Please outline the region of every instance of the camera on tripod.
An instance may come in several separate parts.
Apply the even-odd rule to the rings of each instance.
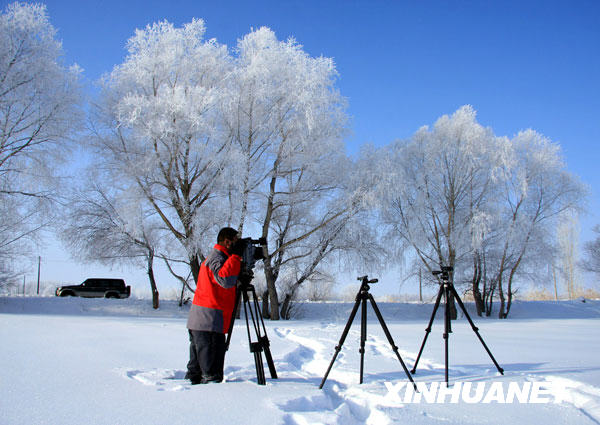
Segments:
[[[362,277],[357,277],[357,280],[367,284],[373,283],[377,283],[378,281],[378,279],[373,279],[369,280],[368,277],[369,276],[360,276]]]
[[[254,276],[253,269],[257,260],[265,259],[267,242],[266,238],[253,239],[251,238],[244,238],[237,241],[242,245],[242,261],[240,273],[238,277],[238,283],[234,305],[236,306],[232,313],[226,341],[225,342],[225,350],[227,351],[229,347],[236,316],[235,312],[240,303],[243,308],[246,324],[250,352],[253,353],[257,375],[257,382],[260,386],[266,384],[262,354],[264,352],[269,370],[272,378],[277,380],[277,375],[270,348],[270,343],[268,339],[265,325],[261,314],[255,289],[251,282]],[[250,329],[254,329],[255,337],[252,339],[251,333]]]
[[[241,273],[247,275],[252,276],[254,267],[257,260],[261,260],[265,258],[265,252],[267,243],[266,238],[262,237],[258,239],[246,238],[240,239],[244,246],[242,254],[242,268]]]
[[[449,273],[453,272],[453,267],[451,266],[442,266],[441,269],[442,270],[432,271],[433,276],[437,276],[441,274],[441,280],[446,282],[450,280]]]

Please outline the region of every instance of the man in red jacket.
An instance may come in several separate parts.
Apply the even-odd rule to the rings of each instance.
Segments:
[[[195,294],[188,318],[187,325],[190,341],[190,359],[187,366],[188,371],[186,377],[193,384],[216,382],[222,382],[225,350],[225,334],[228,330],[235,303],[236,287],[241,266],[241,259],[243,244],[239,237],[237,230],[227,227],[220,230],[217,239],[217,243],[201,265],[198,278]]]

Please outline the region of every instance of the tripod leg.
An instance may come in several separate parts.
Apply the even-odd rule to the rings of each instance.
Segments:
[[[426,342],[432,326],[435,316],[440,304],[441,297],[443,293],[443,289],[440,285],[440,289],[438,293],[432,314],[430,320],[426,329],[426,332],[419,351],[413,367],[411,371],[412,375],[416,373],[416,369],[419,361]]]
[[[263,335],[259,335],[258,340],[260,342],[265,354],[265,356],[272,380],[278,378],[270,348],[270,342],[267,336],[266,327],[263,319],[260,313],[260,309],[257,298],[256,293],[254,288],[252,288],[253,301],[254,311],[260,323],[258,326],[259,332],[262,325]]]
[[[250,330],[249,318],[249,314],[248,309],[249,309],[248,294],[247,294],[244,289],[242,296],[242,304],[244,309],[244,313],[246,324],[248,341],[250,347],[252,346],[252,342]]]
[[[278,378],[274,363],[270,349],[270,343],[267,336],[265,335],[263,336],[262,336],[260,341],[262,346],[264,350],[265,356],[269,370],[271,378],[273,379],[277,379]]]
[[[260,343],[256,342],[251,344],[251,351],[254,355],[255,364],[257,375],[257,383],[260,385],[265,385],[266,383],[262,358],[261,351],[262,353],[262,348]]]
[[[473,330],[477,336],[484,348],[496,367],[499,372],[503,375],[504,371],[497,362],[481,336],[479,333],[479,330],[475,325],[467,311],[462,301],[458,295],[454,287],[451,285],[451,291],[452,291],[459,306],[465,315]]]
[[[415,383],[404,362],[399,353],[398,348],[395,344],[390,332],[376,303],[372,295],[369,293],[369,299],[378,319],[383,330],[386,336],[404,371],[410,381],[413,385],[416,391],[417,388]]]
[[[265,385],[264,369],[261,352],[262,352],[262,346],[260,342],[252,342],[249,319],[251,318],[257,338],[260,338],[260,336],[249,299],[248,288],[242,289],[242,301],[244,309],[246,324],[250,352],[254,354],[255,365],[257,376],[257,383],[260,385]]]
[[[361,308],[361,327],[360,350],[359,348],[360,356],[360,373],[359,384],[363,384],[364,361],[365,347],[367,332],[367,309],[366,298],[363,297],[361,303],[362,307]]]
[[[319,389],[322,389],[327,378],[338,355],[343,345],[356,314],[360,303],[360,298],[357,297],[355,304],[351,313],[348,321],[342,334],[338,344],[335,348],[335,352],[326,372],[320,384]]]
[[[449,343],[450,323],[450,312],[448,306],[449,297],[449,293],[447,285],[443,285],[444,295],[444,332],[443,336],[445,343],[445,380],[447,388],[448,386],[448,371],[449,353],[448,349]]]
[[[232,315],[230,319],[230,323],[227,335],[227,337],[225,345],[225,351],[229,351],[228,350],[230,344],[232,332],[233,329],[236,316],[236,313],[240,307],[241,291],[238,289],[236,289],[236,294],[234,306],[234,311],[233,309]]]

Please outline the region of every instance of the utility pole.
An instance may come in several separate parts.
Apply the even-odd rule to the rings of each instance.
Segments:
[[[423,302],[422,291],[422,271],[423,270],[419,269],[419,299],[421,303]]]
[[[555,296],[555,300],[558,301],[558,293],[557,286],[556,271],[554,265],[552,265],[553,278],[554,282]]]
[[[38,259],[38,270],[37,287],[37,295],[39,295],[40,285],[40,276],[41,260],[41,256],[39,256]]]
[[[26,277],[24,274],[23,279],[23,294],[25,297],[26,281]]]

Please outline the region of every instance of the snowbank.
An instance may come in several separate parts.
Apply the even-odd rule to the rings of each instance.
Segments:
[[[179,307],[177,301],[169,300],[161,301],[159,310],[152,309],[150,300],[130,298],[126,299],[92,299],[69,297],[0,297],[0,313],[23,314],[81,315],[90,316],[120,316],[127,317],[136,316],[172,318],[186,318],[190,304]],[[508,320],[523,319],[577,319],[600,318],[600,301],[579,299],[572,301],[514,301]],[[293,320],[325,320],[333,322],[347,321],[354,303],[340,302],[304,302],[295,304]],[[377,303],[386,321],[428,321],[434,308],[432,303],[382,303]],[[478,321],[498,320],[494,313],[489,317],[476,317],[474,303],[465,303],[470,316]],[[369,304],[369,320],[376,320]],[[443,308],[439,308],[438,315],[442,314]]]

